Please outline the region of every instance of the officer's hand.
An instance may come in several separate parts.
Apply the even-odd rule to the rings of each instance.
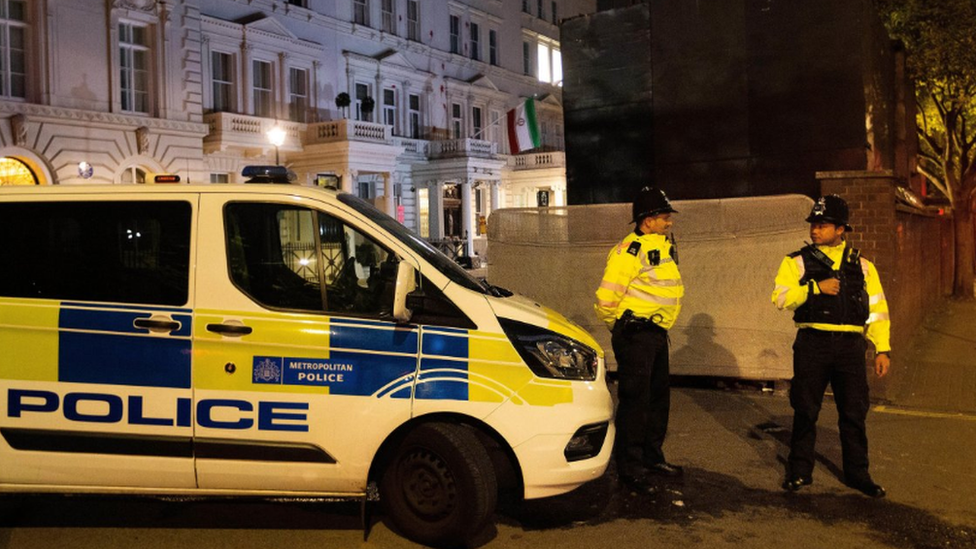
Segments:
[[[881,378],[885,376],[888,372],[890,367],[890,360],[889,355],[885,354],[877,354],[875,358],[875,370],[877,377]]]
[[[840,290],[840,280],[836,278],[826,278],[828,279],[822,280],[817,283],[819,287],[821,293],[828,295],[835,295],[839,294]]]

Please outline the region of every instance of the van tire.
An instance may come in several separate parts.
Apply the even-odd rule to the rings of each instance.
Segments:
[[[380,497],[386,514],[406,537],[419,543],[442,547],[466,546],[484,530],[494,513],[497,500],[497,481],[492,463],[485,448],[471,430],[461,425],[442,423],[428,423],[418,427],[408,434],[394,452],[382,477],[380,489]]]

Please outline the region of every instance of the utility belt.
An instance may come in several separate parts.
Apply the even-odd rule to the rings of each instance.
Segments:
[[[617,322],[623,329],[628,331],[639,330],[647,330],[658,331],[666,334],[668,331],[659,324],[663,319],[662,315],[656,313],[649,318],[636,317],[631,309],[627,309]]]
[[[836,339],[863,339],[864,337],[863,332],[831,330],[824,330],[813,328],[806,327],[798,329],[798,333],[808,337]]]

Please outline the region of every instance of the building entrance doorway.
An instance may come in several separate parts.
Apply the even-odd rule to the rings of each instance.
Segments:
[[[444,232],[445,238],[450,238],[454,237],[459,238],[463,237],[461,210],[460,190],[458,185],[445,185],[443,198]]]

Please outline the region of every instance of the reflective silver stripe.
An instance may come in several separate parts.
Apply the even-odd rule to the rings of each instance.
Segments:
[[[798,255],[793,259],[798,269],[799,279],[803,279],[805,272],[805,265],[803,260],[802,255]]]
[[[683,285],[681,279],[655,279],[648,280],[642,281],[642,282],[651,286],[662,287],[674,287]]]
[[[883,292],[878,294],[872,295],[869,298],[869,302],[872,306],[882,302],[887,301]]]
[[[614,309],[619,305],[619,301],[613,302],[601,300],[598,299],[597,302],[598,306],[605,309]]]
[[[868,276],[869,270],[868,264],[866,259],[862,258],[860,258],[860,262],[862,270],[863,276],[864,274],[865,280]]]
[[[626,291],[627,287],[623,285],[603,280],[600,285],[600,289],[605,289],[610,291],[622,293]]]
[[[657,275],[656,271],[654,267],[646,267],[640,270],[640,274],[645,275],[651,279],[657,279]]]
[[[773,291],[778,291],[776,300],[776,304],[779,309],[781,309],[785,307],[788,292],[790,288],[786,286],[776,286]]]
[[[871,313],[866,323],[868,324],[879,321],[884,321],[889,320],[889,313]]]
[[[680,303],[680,298],[668,298],[666,297],[653,295],[636,288],[632,287],[627,290],[626,295],[645,301],[661,305],[670,306],[676,306]]]

